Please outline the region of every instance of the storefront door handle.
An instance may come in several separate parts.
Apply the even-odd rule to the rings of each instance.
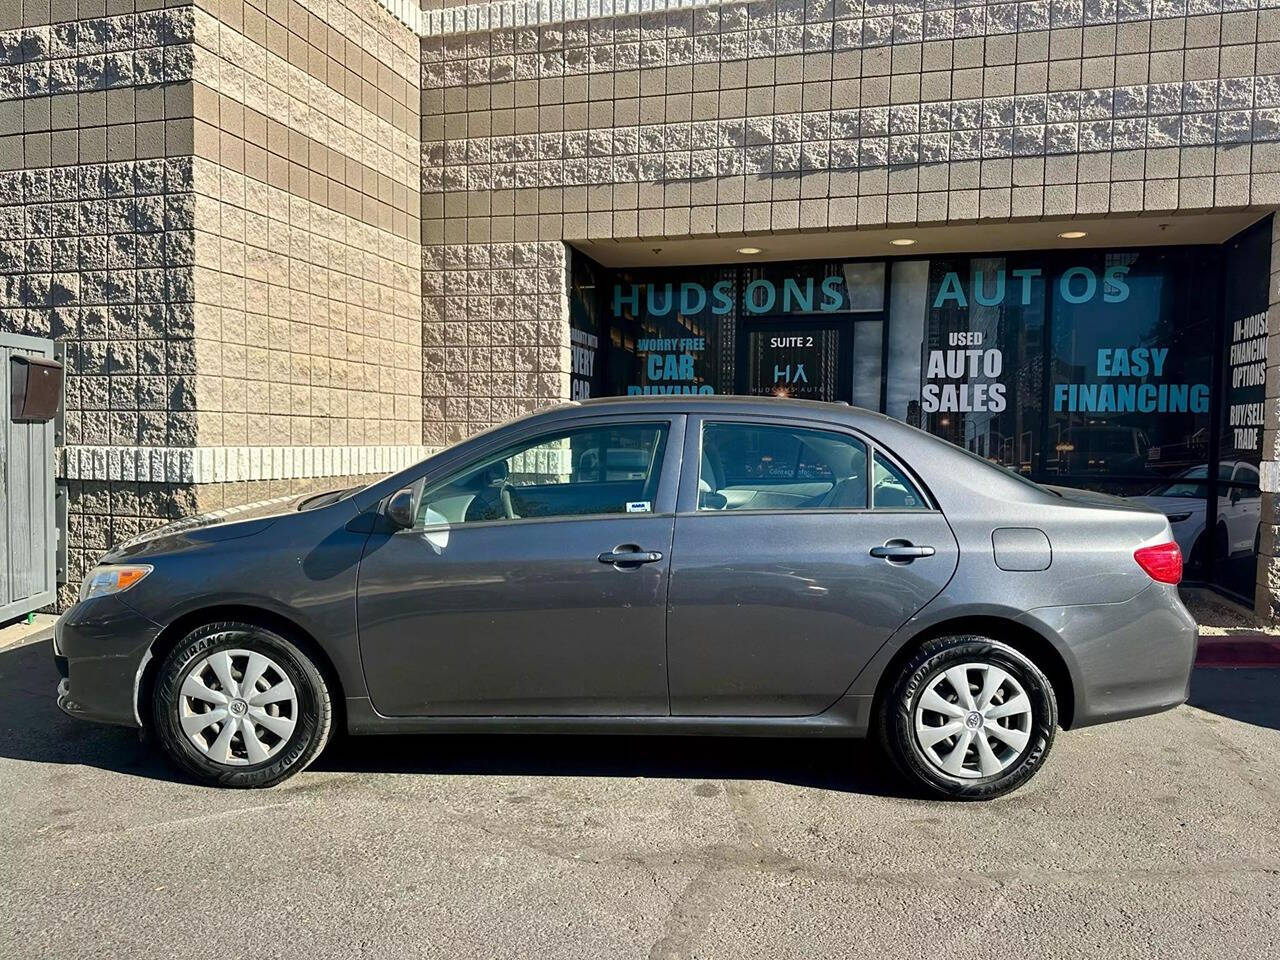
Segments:
[[[882,558],[893,561],[908,562],[915,559],[935,555],[935,549],[931,546],[918,546],[902,541],[891,541],[885,545],[871,548],[870,553],[871,557]]]

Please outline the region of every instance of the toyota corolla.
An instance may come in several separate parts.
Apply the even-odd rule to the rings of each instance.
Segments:
[[[1057,731],[1167,710],[1186,700],[1197,632],[1176,591],[1183,561],[1165,514],[1114,498],[1040,486],[901,422],[844,405],[728,397],[604,399],[560,406],[497,427],[370,486],[175,524],[113,549],[84,580],[79,602],[61,617],[54,633],[61,708],[86,719],[145,728],[173,762],[201,781],[233,787],[270,786],[308,766],[338,727],[352,734],[489,732],[646,733],[691,735],[877,737],[903,775],[926,795],[967,799],[996,797],[1025,783],[1046,762]]]

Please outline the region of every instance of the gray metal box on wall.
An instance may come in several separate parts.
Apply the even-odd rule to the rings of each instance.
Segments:
[[[54,341],[0,332],[0,397],[9,402],[0,402],[0,624],[56,602],[56,555],[58,535],[55,511],[55,475],[54,470],[55,416],[61,400],[62,366],[55,359]]]

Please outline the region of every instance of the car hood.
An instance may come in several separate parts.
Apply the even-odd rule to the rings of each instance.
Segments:
[[[282,517],[297,510],[300,503],[315,496],[314,494],[284,496],[192,516],[151,529],[112,548],[100,561],[104,563],[121,562],[145,553],[160,552],[166,548],[193,543],[217,542],[253,536],[265,530]]]
[[[1198,498],[1151,496],[1132,497],[1130,502],[1138,503],[1160,511],[1167,515],[1174,514],[1190,513],[1194,515],[1203,515],[1206,505],[1204,500]]]

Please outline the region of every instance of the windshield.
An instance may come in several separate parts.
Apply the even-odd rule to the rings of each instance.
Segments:
[[[1077,428],[1071,432],[1070,440],[1075,451],[1091,453],[1132,453],[1143,446],[1141,434],[1135,431],[1118,428]]]
[[[1173,478],[1152,488],[1146,495],[1160,497],[1205,499],[1208,495],[1208,470],[1207,465],[1202,464],[1190,468]],[[1219,469],[1219,480],[1229,480],[1232,468],[1230,464],[1222,464]]]

